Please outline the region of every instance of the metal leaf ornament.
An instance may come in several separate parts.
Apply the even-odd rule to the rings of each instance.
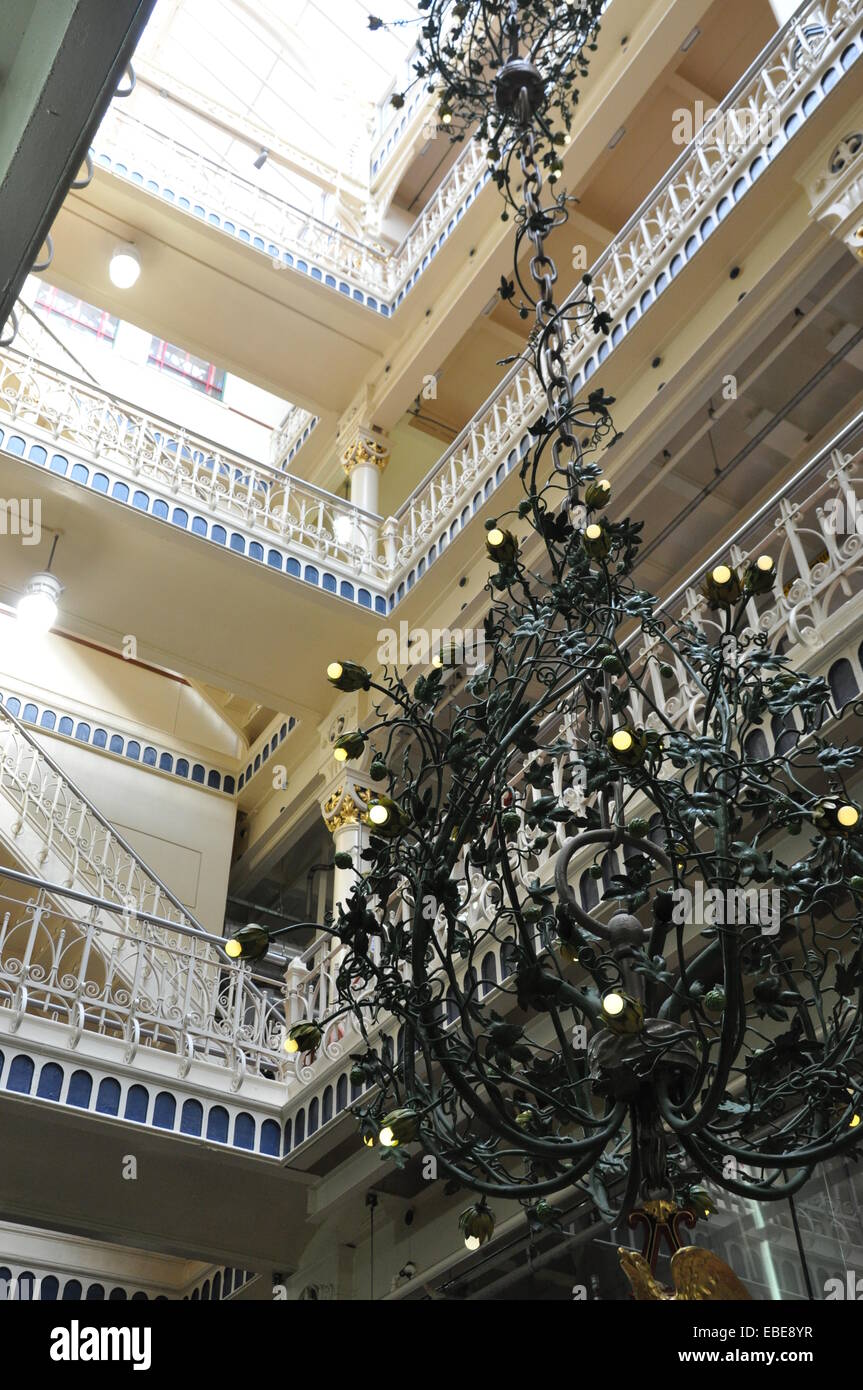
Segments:
[[[456,1188],[523,1201],[532,1210],[557,1194],[592,1202],[609,1223],[656,1195],[680,1199],[704,1179],[737,1195],[773,1202],[795,1194],[823,1161],[856,1150],[863,1135],[863,1016],[860,1005],[863,950],[863,821],[849,781],[860,773],[861,748],[844,743],[826,682],[796,670],[759,630],[758,610],[782,590],[769,556],[741,573],[729,562],[705,578],[709,620],[671,614],[635,578],[642,526],[618,513],[612,483],[613,401],[599,385],[577,398],[565,346],[572,334],[602,336],[609,328],[586,283],[560,306],[546,240],[562,204],[545,202],[537,149],[563,96],[566,46],[540,40],[564,11],[593,34],[600,5],[455,5],[462,38],[443,36],[444,4],[428,3],[422,71],[464,123],[508,131],[524,175],[517,240],[531,242],[529,271],[513,270],[537,321],[526,355],[545,391],[546,407],[519,468],[523,495],[513,513],[487,522],[484,666],[429,670],[411,685],[395,668],[368,675],[373,712],[363,729],[387,826],[373,824],[351,892],[331,924],[342,941],[334,1004],[319,1026],[349,1019],[361,1043],[350,1048],[366,1082],[354,1108],[367,1143],[392,1113],[410,1112],[410,1133],[385,1150],[399,1162],[414,1143]],[[536,111],[524,67],[510,68],[517,119],[504,120],[495,95],[504,68],[527,61],[549,64],[547,94]],[[710,903],[699,921],[680,917],[681,901]],[[694,1257],[677,1259],[690,1287]],[[794,732],[773,742],[771,728]]]

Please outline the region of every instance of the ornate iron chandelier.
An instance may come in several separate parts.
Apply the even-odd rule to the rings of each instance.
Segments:
[[[595,50],[600,17],[607,0],[578,0],[549,3],[545,0],[504,0],[418,0],[418,7],[423,13],[413,82],[425,82],[438,100],[438,120],[454,141],[472,134],[486,143],[499,187],[508,191],[509,160],[528,126],[533,130],[535,149],[554,178],[562,168],[556,149],[567,142],[578,100],[577,79],[588,76],[588,54]],[[400,90],[390,100],[397,109],[404,105],[408,92]],[[380,18],[369,16],[371,29],[386,27]]]
[[[676,1250],[679,1230],[710,1208],[702,1180],[762,1202],[791,1198],[823,1161],[857,1147],[863,1134],[863,816],[846,783],[863,751],[828,739],[829,686],[794,669],[766,643],[757,616],[777,584],[774,561],[765,554],[739,572],[731,563],[714,566],[704,585],[709,624],[660,616],[657,600],[633,581],[642,525],[611,516],[612,490],[595,458],[615,440],[609,399],[599,387],[576,400],[563,357],[567,322],[607,334],[588,281],[560,307],[545,238],[567,213],[564,194],[545,202],[535,143],[559,79],[559,51],[537,41],[565,11],[581,33],[595,34],[599,5],[455,5],[476,49],[461,88],[454,85],[452,53],[441,53],[444,4],[430,4],[423,73],[439,81],[466,123],[496,120],[491,95],[507,91],[512,147],[522,169],[514,277],[500,288],[537,319],[528,352],[548,398],[520,472],[525,494],[514,515],[487,522],[486,665],[461,681],[443,678],[457,657],[445,649],[411,689],[394,669],[379,677],[349,661],[333,662],[327,674],[335,689],[375,691],[377,718],[339,740],[343,760],[363,760],[377,789],[368,802],[369,844],[351,892],[328,928],[343,946],[333,1011],[289,1034],[289,1046],[313,1053],[330,1024],[349,1013],[363,1041],[351,1079],[367,1093],[354,1107],[364,1139],[397,1155],[417,1143],[455,1184],[479,1195],[460,1222],[469,1249],[491,1237],[493,1196],[522,1200],[534,1224],[555,1219],[549,1197],[566,1190],[587,1195],[610,1225],[635,1211],[650,1227],[654,1268],[658,1229]],[[604,890],[603,905],[579,902],[569,878],[575,864]],[[492,993],[483,986],[482,961],[492,950],[509,969]],[[396,1054],[380,1044],[379,1030],[396,1019],[403,1042]],[[763,731],[771,724],[786,733],[771,748]],[[524,241],[530,245],[529,281],[519,262]],[[536,866],[555,847],[551,878]],[[525,69],[525,44],[540,81]]]

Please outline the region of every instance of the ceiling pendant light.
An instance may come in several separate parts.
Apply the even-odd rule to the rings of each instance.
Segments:
[[[22,628],[30,635],[37,636],[46,634],[53,626],[57,618],[59,597],[63,591],[63,587],[55,575],[50,572],[58,539],[56,534],[53,539],[47,567],[45,571],[34,575],[27,584],[25,590],[16,607],[17,619]]]
[[[116,244],[112,253],[109,269],[109,276],[114,286],[120,289],[130,289],[136,284],[141,272],[141,259],[137,247],[131,242],[121,242]]]

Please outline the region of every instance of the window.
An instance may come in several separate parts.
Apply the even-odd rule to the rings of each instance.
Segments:
[[[72,326],[113,344],[117,333],[119,319],[80,299],[75,298],[51,285],[44,284],[39,287],[35,302],[37,307],[49,313],[63,318]]]
[[[183,349],[153,336],[147,362],[160,370],[179,377],[194,388],[216,399],[221,399],[224,393],[226,373],[212,364],[194,356]]]

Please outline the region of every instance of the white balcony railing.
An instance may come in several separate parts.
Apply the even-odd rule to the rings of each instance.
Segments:
[[[353,577],[382,579],[388,571],[379,540],[380,519],[283,471],[228,451],[203,437],[142,410],[86,382],[7,348],[0,355],[0,425],[13,424],[50,450],[65,449],[103,470],[102,490],[116,495],[112,483],[121,478],[127,486],[148,484],[163,496],[163,508],[178,501],[248,532],[257,541],[285,544],[316,564],[324,562]]]
[[[614,326],[610,342],[598,342],[589,330],[572,331],[564,347],[569,375],[581,386],[745,193],[823,97],[829,73],[838,82],[845,69],[845,54],[857,60],[863,19],[862,0],[811,0],[780,30],[653,191],[590,269],[599,310],[607,311]],[[397,513],[392,544],[396,573],[405,575],[429,546],[485,489],[546,407],[545,394],[529,362],[516,364]]]
[[[302,444],[306,441],[319,422],[317,417],[310,412],[294,405],[289,409],[281,423],[272,433],[270,444],[270,462],[276,469],[285,470]]]
[[[475,140],[466,146],[399,246],[390,251],[381,243],[364,242],[287,202],[170,136],[113,107],[93,141],[96,164],[256,248],[281,265],[300,269],[318,279],[335,277],[330,286],[365,302],[371,299],[373,308],[388,312],[399,303],[450,224],[480,176],[486,181],[489,167],[483,150]]]
[[[14,1033],[25,1018],[55,1023],[68,1030],[67,1044],[83,1056],[93,1055],[87,1043],[104,1038],[122,1042],[124,1065],[145,1062],[148,1049],[177,1060],[177,1075],[185,1077],[195,1062],[206,1062],[223,1072],[230,1089],[237,1090],[247,1076],[275,1079],[287,1070],[288,1060],[282,1046],[285,1025],[283,1001],[274,981],[255,977],[247,964],[227,959],[218,939],[145,914],[120,913],[115,906],[55,887],[48,889],[16,872],[2,869],[0,873],[0,1021]]]

